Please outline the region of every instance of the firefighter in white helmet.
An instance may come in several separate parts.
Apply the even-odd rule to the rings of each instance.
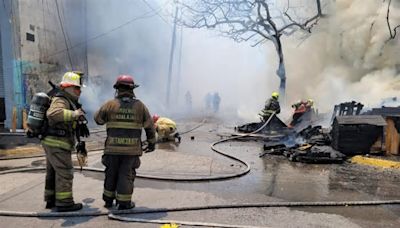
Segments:
[[[78,101],[81,94],[82,80],[82,75],[75,72],[67,72],[64,75],[57,91],[51,100],[50,106],[46,113],[48,123],[48,127],[46,131],[46,135],[41,142],[46,154],[46,170],[45,193],[46,208],[51,208],[56,207],[56,210],[61,212],[68,211],[74,211],[82,209],[82,203],[75,203],[73,199],[72,189],[73,175],[73,165],[71,157],[71,153],[74,149],[75,143],[75,131],[77,120],[86,114],[80,107]]]

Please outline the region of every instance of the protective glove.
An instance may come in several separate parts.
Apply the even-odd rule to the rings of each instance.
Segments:
[[[86,124],[79,124],[79,121],[76,128],[76,133],[78,137],[88,137],[90,136],[90,132]]]
[[[77,155],[77,159],[80,167],[81,167],[81,171],[83,166],[87,166],[87,151],[85,145],[85,141],[80,141],[76,146]]]
[[[28,128],[26,132],[26,136],[29,138],[34,138],[36,136],[34,132],[30,129]]]
[[[79,118],[85,115],[85,112],[80,108],[78,109],[73,111],[72,116],[74,119],[81,119]]]
[[[146,153],[153,152],[155,149],[155,143],[148,143],[148,145],[144,152]]]

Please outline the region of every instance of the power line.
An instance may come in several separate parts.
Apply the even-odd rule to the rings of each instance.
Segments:
[[[68,33],[68,27],[66,23],[65,22],[65,12],[64,7],[63,5],[65,4],[61,4],[60,6],[61,10],[61,14],[60,16],[62,20],[61,20],[64,26],[65,30],[66,39],[69,46],[72,46],[72,43]],[[72,55],[73,59],[76,59],[74,55],[73,56],[73,52],[71,52],[71,57]]]
[[[162,7],[161,7],[157,10],[153,10],[146,12],[143,14],[137,17],[131,19],[126,22],[107,31],[89,38],[76,44],[72,45],[69,49],[73,49],[77,47],[79,47],[83,45],[87,45],[88,42],[91,41],[98,39],[116,31],[132,23],[142,19],[150,18],[158,14],[156,13],[160,11],[161,11]],[[62,49],[57,51],[56,51],[51,54],[47,55],[42,58],[48,58],[62,53],[68,50],[66,49]],[[7,69],[12,68],[15,66],[9,66],[2,69]],[[21,63],[19,64],[22,68],[23,65],[30,63]],[[30,62],[41,60],[39,59],[35,59]],[[45,71],[40,71],[43,72]]]
[[[150,5],[152,4],[149,4],[147,0],[142,0],[142,2],[144,2],[149,8],[155,12],[156,12],[156,13],[163,21],[169,25],[170,25],[168,21],[158,12]]]
[[[47,40],[46,27],[47,27],[46,24],[44,2],[46,0],[42,0],[42,8],[43,24],[42,28],[43,30],[44,40],[44,44],[43,49],[44,47],[43,51],[44,49],[44,55],[47,55],[48,54],[48,50],[47,46],[48,46]],[[46,2],[47,4],[47,1]],[[47,5],[48,7],[48,4]]]
[[[72,60],[70,54],[68,45],[67,41],[66,36],[63,25],[61,18],[59,9],[58,0],[55,0],[55,1],[57,12],[58,17],[61,28],[63,34],[64,40],[65,43],[68,56],[71,68],[71,71],[73,67]]]

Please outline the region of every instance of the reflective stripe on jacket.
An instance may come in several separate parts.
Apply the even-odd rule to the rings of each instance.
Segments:
[[[107,102],[95,113],[94,118],[97,124],[101,125],[106,124],[107,132],[107,140],[106,138],[104,153],[106,154],[121,155],[142,155],[141,141],[142,127],[146,130],[147,141],[154,143],[155,141],[155,132],[153,124],[153,121],[147,108],[141,101],[133,97],[127,96],[116,98]]]
[[[70,103],[65,97],[59,96],[61,97],[53,97],[51,104],[49,108],[46,113],[47,118],[48,120],[49,128],[59,130],[63,130],[67,133],[65,137],[55,136],[50,135],[45,137],[41,142],[46,145],[51,147],[55,147],[71,151],[74,150],[75,140],[74,136],[75,123],[75,119],[73,116],[73,111]]]
[[[71,143],[65,141],[63,138],[51,136],[46,136],[42,141],[43,144],[51,147],[55,147],[60,148],[66,150],[72,151],[74,149],[72,144],[69,144]]]

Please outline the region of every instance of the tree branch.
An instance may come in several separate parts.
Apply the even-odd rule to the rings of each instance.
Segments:
[[[388,2],[387,13],[386,18],[387,24],[389,31],[390,38],[387,40],[394,39],[396,37],[397,33],[397,29],[399,29],[400,28],[400,24],[396,26],[395,26],[393,30],[392,31],[389,18],[390,16],[390,9],[391,1],[393,0],[389,0]]]

